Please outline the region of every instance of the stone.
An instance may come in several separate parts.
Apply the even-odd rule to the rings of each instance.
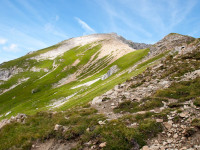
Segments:
[[[163,123],[165,127],[166,128],[169,130],[170,128],[171,130],[172,124],[171,122],[165,122]]]
[[[102,102],[102,98],[98,97],[96,97],[92,100],[92,104],[97,104]]]
[[[183,147],[179,150],[187,150],[187,147]]]
[[[104,142],[100,144],[99,147],[102,148],[106,146],[106,142]]]
[[[172,139],[168,139],[167,142],[168,143],[170,144],[174,141]]]
[[[61,129],[62,127],[62,125],[60,125],[56,124],[54,128],[54,131],[57,131]]]
[[[96,147],[96,145],[91,146],[91,149],[95,149]]]
[[[129,126],[134,127],[138,126],[137,125],[137,123],[133,123]]]
[[[181,112],[179,116],[183,118],[184,118],[189,114],[186,112],[182,112],[182,114]]]
[[[178,138],[178,134],[176,134],[178,133],[174,134],[173,138]]]
[[[161,123],[163,122],[163,119],[156,119],[156,122]]]
[[[150,150],[148,146],[144,146],[143,145],[142,150]]]
[[[160,145],[160,150],[165,150],[165,147],[161,146]]]
[[[111,103],[111,106],[115,106],[115,104],[113,103]]]
[[[153,150],[159,150],[160,146],[156,145],[152,145],[150,148],[150,150],[152,149]]]
[[[99,123],[98,121],[99,125],[105,125],[106,124],[105,121],[99,121]]]
[[[167,142],[164,141],[163,144],[164,146],[167,145]]]

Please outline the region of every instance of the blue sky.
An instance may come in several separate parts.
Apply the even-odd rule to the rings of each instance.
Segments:
[[[188,35],[196,37],[200,37],[200,0],[0,0],[0,63],[6,61],[22,56],[31,51],[47,47],[69,38],[95,33],[106,33],[115,32],[125,37],[126,38],[136,42],[155,43],[169,33],[174,32]]]

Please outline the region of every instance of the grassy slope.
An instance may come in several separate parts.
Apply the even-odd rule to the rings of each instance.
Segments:
[[[35,66],[39,68],[47,68],[53,71],[44,77],[43,77],[46,73],[42,71],[38,72],[32,72],[26,71],[14,76],[10,79],[4,84],[0,85],[0,89],[6,89],[10,87],[13,83],[17,83],[17,79],[24,77],[31,77],[27,82],[23,83],[10,91],[0,95],[0,114],[4,114],[9,111],[13,111],[8,117],[15,114],[20,113],[32,114],[39,111],[48,109],[46,106],[53,102],[50,101],[56,99],[68,96],[78,91],[78,95],[72,98],[63,106],[58,110],[62,110],[77,105],[84,104],[93,99],[95,96],[100,95],[112,88],[117,84],[124,82],[127,79],[140,73],[144,71],[148,65],[161,57],[161,56],[156,57],[142,65],[138,67],[138,69],[128,74],[127,72],[118,77],[116,74],[107,79],[103,81],[101,80],[95,83],[89,87],[82,87],[72,90],[71,88],[80,84],[82,84],[100,77],[104,74],[109,70],[111,66],[116,65],[120,68],[120,72],[132,66],[137,62],[147,55],[149,51],[148,49],[138,50],[130,53],[122,57],[106,67],[107,62],[111,59],[111,56],[105,57],[100,61],[97,66],[92,66],[92,71],[88,70],[87,73],[82,75],[81,78],[83,80],[74,81],[70,83],[57,88],[52,88],[52,85],[56,83],[63,78],[75,72],[84,65],[88,62],[93,55],[96,56],[92,59],[94,60],[97,58],[101,45],[97,45],[92,48],[90,44],[80,47],[76,47],[64,53],[64,55],[55,59],[55,64],[59,66],[55,69],[54,71],[52,67],[53,61],[47,60],[39,62],[32,60],[26,59],[58,47],[60,45],[57,45],[38,51],[34,53],[12,61],[4,64],[0,67],[2,68],[18,64],[18,67],[27,68],[25,64],[31,64],[30,67]],[[77,66],[71,66],[75,60],[79,59],[80,61]],[[105,67],[102,71],[94,75],[96,71],[104,67]],[[33,89],[36,92],[32,93]],[[89,76],[89,78],[85,78]]]
[[[150,119],[142,120],[138,121],[139,125],[135,128],[130,128],[126,127],[126,120],[115,120],[110,122],[106,122],[106,125],[103,126],[98,124],[98,121],[107,119],[103,116],[96,113],[96,110],[90,108],[78,109],[79,108],[72,110],[62,113],[53,114],[45,112],[41,112],[31,116],[27,119],[25,124],[15,123],[10,124],[4,127],[0,132],[0,150],[3,150],[11,148],[14,149],[22,149],[26,150],[31,149],[32,143],[37,140],[45,141],[46,139],[53,138],[59,140],[68,141],[72,140],[77,139],[77,145],[75,149],[82,149],[85,143],[91,140],[97,141],[97,144],[103,142],[107,142],[105,149],[131,149],[133,146],[133,140],[138,143],[140,147],[146,144],[145,139],[154,137],[157,133],[162,131],[161,125],[154,120]],[[65,132],[60,131],[56,132],[54,129],[55,124],[59,124],[64,126],[68,128]],[[89,131],[85,130],[88,128],[91,130]],[[65,119],[67,117],[70,119]]]

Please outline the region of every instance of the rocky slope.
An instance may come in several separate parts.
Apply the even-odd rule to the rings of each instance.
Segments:
[[[200,79],[200,63],[199,59],[200,49],[200,40],[189,37],[178,35],[175,38],[175,34],[170,34],[150,48],[153,54],[157,51],[159,46],[161,51],[171,48],[170,55],[167,57],[162,59],[161,63],[149,68],[142,74],[132,78],[123,84],[117,85],[111,90],[99,97],[94,98],[91,103],[92,107],[96,108],[99,112],[105,114],[108,118],[113,119],[120,118],[126,115],[134,116],[140,114],[152,113],[166,115],[165,117],[155,117],[155,120],[163,125],[163,132],[153,139],[148,141],[148,146],[144,146],[142,150],[177,149],[200,149],[199,141],[200,143],[199,117],[200,119],[199,113],[200,109],[199,104],[200,89],[199,91],[200,84],[198,83]],[[137,122],[131,122],[127,125],[131,127],[137,126]]]
[[[11,62],[0,65],[1,69],[22,68],[23,72],[27,72],[23,77],[27,79],[20,82],[21,86],[17,85],[19,79],[20,71],[13,73],[9,79],[3,80],[0,86],[2,93],[0,96],[0,102],[3,106],[0,110],[3,118],[20,113],[24,113],[11,118],[3,120],[0,124],[0,149],[34,149],[32,150],[51,149],[81,149],[85,150],[94,149],[121,149],[142,150],[187,149],[196,150],[200,149],[200,115],[199,117],[200,106],[200,40],[195,38],[179,34],[171,33],[158,42],[153,45],[137,44],[133,47],[130,42],[115,34],[101,34],[71,39],[62,42],[52,48],[47,49],[30,54],[23,58],[19,59],[17,65],[12,66]],[[137,50],[141,45],[143,49],[149,46],[149,49]],[[15,87],[11,89],[13,81],[16,80]],[[21,89],[17,91],[18,88],[22,88],[24,94],[20,93]],[[34,75],[30,76],[31,69]],[[23,97],[23,101],[19,100]]]

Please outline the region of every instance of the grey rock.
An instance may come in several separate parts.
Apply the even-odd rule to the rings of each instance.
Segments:
[[[12,76],[24,71],[22,68],[18,68],[15,66],[13,67],[8,69],[2,68],[0,70],[0,80],[6,81],[12,77]]]
[[[112,74],[116,73],[119,69],[117,65],[115,65],[111,67],[107,73],[103,75],[101,79],[104,80],[111,76]]]

